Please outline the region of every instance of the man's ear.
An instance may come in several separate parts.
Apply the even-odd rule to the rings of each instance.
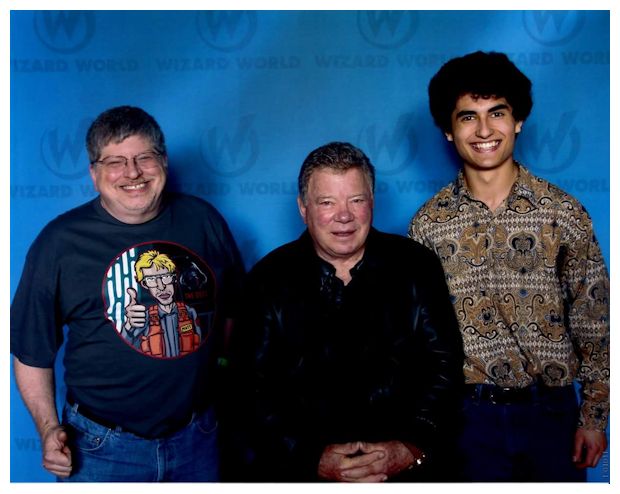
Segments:
[[[95,167],[97,165],[91,164],[89,166],[89,173],[94,186],[98,193],[99,190],[97,186],[97,177]]]
[[[447,132],[444,133],[444,134],[447,140],[451,142],[453,142],[453,135],[451,133]]]
[[[300,196],[298,196],[297,199],[297,203],[300,214],[304,222],[304,224],[307,224],[306,217],[306,206],[304,205],[302,200]]]
[[[517,134],[521,132],[524,121],[517,121],[515,127],[515,133]]]

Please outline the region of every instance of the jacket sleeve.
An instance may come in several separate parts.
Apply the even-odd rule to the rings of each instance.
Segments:
[[[236,387],[240,394],[236,422],[241,435],[240,446],[243,458],[243,479],[235,479],[246,481],[307,481],[316,480],[318,463],[322,450],[319,441],[309,441],[307,431],[301,430],[298,422],[288,418],[296,416],[295,407],[300,406],[284,391],[288,373],[281,370],[289,365],[286,361],[287,353],[284,349],[281,314],[275,309],[274,297],[278,296],[266,281],[269,277],[260,275],[260,270],[255,267],[249,274],[245,288],[242,309],[232,345],[232,358]]]
[[[422,246],[423,255],[417,256],[421,274],[415,288],[419,306],[414,322],[415,342],[415,351],[418,356],[416,394],[414,417],[417,426],[414,430],[416,435],[415,441],[423,448],[432,449],[437,437],[448,435],[457,426],[461,411],[464,380],[463,369],[464,354],[461,335],[440,262],[436,255]]]

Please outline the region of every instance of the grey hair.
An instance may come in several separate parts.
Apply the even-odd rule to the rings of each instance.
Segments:
[[[118,143],[131,136],[137,135],[149,140],[155,151],[165,156],[166,150],[164,135],[159,125],[152,116],[140,108],[131,106],[120,106],[106,110],[95,119],[89,128],[86,137],[86,144],[89,160],[91,164],[100,159],[102,149],[111,142]]]
[[[375,169],[367,156],[361,150],[349,143],[343,142],[331,142],[316,149],[310,152],[304,161],[300,170],[298,178],[298,190],[302,203],[306,205],[306,197],[310,178],[313,172],[318,169],[328,169],[343,172],[353,168],[359,168],[365,176],[373,192],[375,187]]]

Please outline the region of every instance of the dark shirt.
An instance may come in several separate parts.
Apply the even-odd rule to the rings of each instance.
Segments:
[[[53,369],[58,352],[66,337],[64,357],[64,381],[71,398],[94,415],[141,436],[158,437],[168,434],[186,422],[193,412],[206,408],[214,399],[214,359],[225,318],[234,317],[243,270],[237,247],[225,221],[212,205],[198,198],[179,194],[166,196],[163,211],[148,223],[133,225],[120,222],[103,209],[98,198],[65,213],[49,223],[38,236],[29,251],[22,276],[11,306],[11,352],[25,365]],[[132,266],[139,254],[151,249],[165,253],[174,260],[180,279],[186,278],[198,267],[207,278],[201,287],[179,283],[175,296],[190,303],[201,319],[202,344],[188,355],[176,358],[155,358],[144,354],[123,336],[124,308],[127,303],[127,287],[135,286],[140,302],[148,306],[153,302],[146,290],[136,283]],[[215,311],[219,318],[209,325],[205,323]]]
[[[445,423],[456,415],[462,374],[462,350],[460,337],[439,261],[433,253],[418,243],[402,237],[381,233],[373,229],[369,236],[363,258],[351,271],[352,279],[346,286],[335,275],[335,269],[316,255],[311,238],[306,231],[298,240],[277,249],[258,263],[249,274],[246,302],[235,342],[245,400],[245,423],[249,424],[255,471],[262,481],[302,481],[317,480],[318,461],[326,445],[355,441],[378,442],[396,440],[410,442],[430,454]]]

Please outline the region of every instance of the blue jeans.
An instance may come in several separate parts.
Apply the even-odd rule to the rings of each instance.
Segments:
[[[219,481],[219,457],[217,439],[217,421],[212,408],[206,412],[192,417],[191,422],[185,427],[172,435],[159,439],[145,439],[128,432],[108,428],[90,420],[79,413],[79,406],[66,404],[63,413],[63,421],[69,433],[73,467],[73,471],[70,477],[58,481],[93,482],[214,482]]]
[[[476,482],[530,481],[535,482],[577,482],[586,480],[586,472],[575,467],[572,461],[574,438],[578,416],[578,403],[573,385],[560,388],[550,388],[534,396],[530,402],[503,404],[469,396],[465,398],[464,413],[465,425],[460,441],[465,480]]]

